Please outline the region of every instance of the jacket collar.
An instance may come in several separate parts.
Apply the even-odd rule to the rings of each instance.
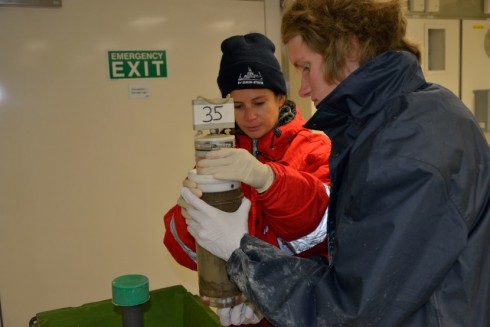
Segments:
[[[317,110],[304,127],[323,131],[332,138],[336,136],[334,129],[346,124],[363,125],[368,119],[382,110],[387,100],[412,91],[421,87],[425,82],[419,63],[413,55],[404,51],[388,51],[378,56],[355,71],[343,81],[324,99],[317,106]]]
[[[262,155],[266,155],[269,158],[281,158],[284,153],[279,153],[285,148],[283,144],[289,144],[296,134],[302,129],[305,122],[294,102],[287,100],[287,106],[281,107],[278,123],[276,127],[261,137],[258,141],[258,150]],[[252,147],[252,139],[238,129],[236,133],[237,146],[246,149],[250,151]]]

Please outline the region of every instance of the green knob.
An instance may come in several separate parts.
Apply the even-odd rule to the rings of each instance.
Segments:
[[[124,306],[135,306],[147,302],[149,299],[149,285],[148,278],[143,275],[133,274],[116,277],[112,282],[112,300],[115,305]]]

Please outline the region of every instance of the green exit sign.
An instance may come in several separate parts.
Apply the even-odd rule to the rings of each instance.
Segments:
[[[121,79],[144,78],[163,78],[167,77],[166,52],[162,50],[133,50],[129,51],[108,51],[108,55],[110,79]]]

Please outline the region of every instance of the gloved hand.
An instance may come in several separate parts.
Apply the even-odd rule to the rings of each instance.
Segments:
[[[223,326],[237,325],[248,324],[254,324],[259,323],[261,319],[255,313],[251,306],[250,306],[245,303],[242,303],[238,305],[231,308],[221,308],[217,309],[217,313],[220,318],[220,321]]]
[[[184,187],[181,192],[183,198],[188,205],[188,208],[182,208],[182,215],[185,217],[189,232],[201,246],[216,256],[225,260],[228,260],[234,250],[239,248],[241,239],[245,233],[248,233],[248,214],[251,204],[249,200],[244,197],[241,205],[238,210],[232,213],[225,212],[211,206],[194,195],[189,189]]]
[[[221,148],[221,149],[210,151],[206,154],[206,158],[198,161],[197,166],[197,173],[211,175],[217,179],[240,181],[253,187],[260,193],[265,192],[271,185],[274,180],[275,175],[270,166],[263,164],[245,149],[227,148]]]
[[[183,181],[183,186],[189,189],[192,193],[198,197],[202,197],[202,192],[198,187],[196,183],[187,178]],[[191,207],[183,198],[181,194],[178,199],[177,204],[181,207],[181,211],[183,215],[185,209]]]
[[[191,192],[197,196],[198,198],[202,197],[202,191],[198,188],[198,184],[188,178],[185,178],[183,182],[183,186],[191,190]]]

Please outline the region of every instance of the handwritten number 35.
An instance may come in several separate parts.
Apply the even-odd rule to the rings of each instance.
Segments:
[[[217,106],[213,107],[207,106],[205,106],[201,109],[205,110],[205,117],[206,117],[203,121],[204,123],[208,123],[212,121],[217,121],[222,119],[222,114],[217,110],[220,109],[224,106]]]

